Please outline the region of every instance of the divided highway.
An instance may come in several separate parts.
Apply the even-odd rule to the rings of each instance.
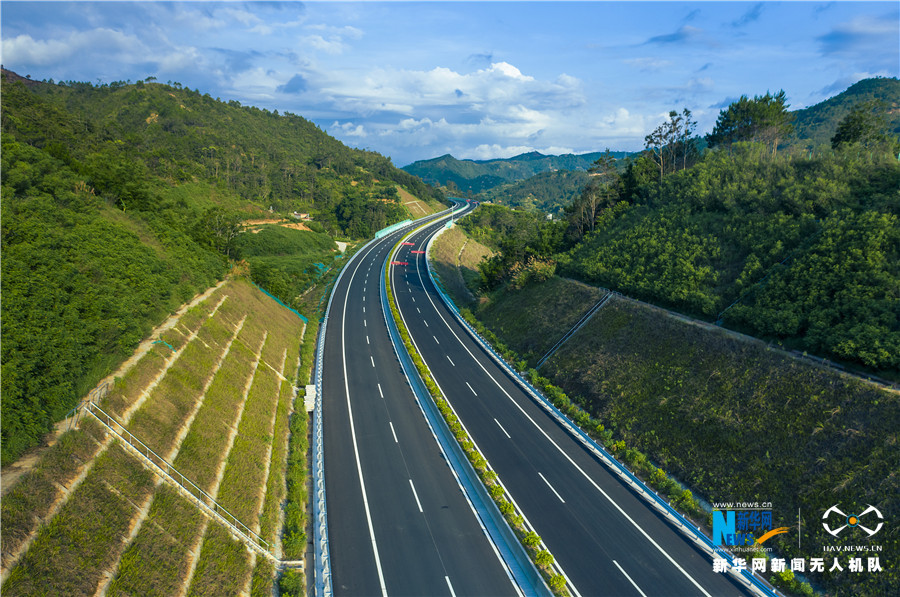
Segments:
[[[433,436],[405,378],[391,344],[380,301],[380,279],[385,258],[404,231],[389,235],[368,245],[347,264],[335,288],[325,334],[322,393],[325,456],[324,462],[333,593],[351,596],[404,595],[414,596],[513,595],[520,594],[493,544],[489,540]]]
[[[514,383],[464,329],[441,300],[428,275],[423,250],[433,229],[416,233],[395,259],[409,264],[392,266],[391,281],[402,315],[419,352],[470,435],[564,571],[572,594],[587,596],[724,596],[749,594],[727,575],[713,573],[711,560],[691,544],[618,479]],[[494,594],[482,586],[478,594]]]

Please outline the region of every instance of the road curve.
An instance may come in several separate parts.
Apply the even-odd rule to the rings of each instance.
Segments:
[[[403,318],[418,349],[464,426],[565,572],[572,593],[585,596],[660,595],[678,597],[748,595],[729,576],[713,573],[710,559],[690,543],[617,478],[513,382],[459,324],[441,300],[428,276],[424,254],[411,252],[424,250],[430,230],[411,236],[412,246],[403,246],[395,260],[409,264],[392,266],[391,281]]]
[[[404,377],[389,339],[379,294],[382,263],[402,231],[369,244],[349,262],[335,288],[325,334],[322,389],[325,481],[333,593],[340,596],[397,595],[515,595],[519,593],[447,464]]]

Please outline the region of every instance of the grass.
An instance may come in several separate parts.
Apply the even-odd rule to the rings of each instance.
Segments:
[[[220,525],[209,525],[203,544],[195,573],[187,593],[189,597],[206,595],[216,597],[221,596],[226,587],[230,588],[229,593],[235,594],[243,587],[250,572],[250,555],[242,544],[234,540]]]
[[[80,485],[55,517],[41,529],[34,542],[11,572],[2,589],[4,595],[73,595],[92,594],[98,585],[101,573],[113,560],[117,546],[127,531],[137,505],[145,500],[153,486],[152,475],[116,444],[99,457],[84,483]]]
[[[118,569],[108,591],[108,596],[131,595],[142,595],[166,597],[180,592],[188,566],[188,553],[205,523],[205,518],[194,506],[168,486],[161,486],[157,490],[147,516],[138,535],[119,560]]]
[[[675,495],[681,490],[656,472],[656,463],[708,501],[771,501],[777,525],[790,525],[800,510],[805,517],[801,542],[807,551],[797,550],[796,530],[767,542],[783,557],[802,557],[830,540],[815,521],[830,506],[838,502],[853,510],[875,504],[888,519],[900,515],[900,504],[890,497],[900,493],[896,463],[900,461],[900,445],[896,423],[900,418],[899,396],[850,377],[794,359],[760,342],[670,316],[663,311],[628,299],[614,298],[545,365],[541,373],[592,415],[572,415],[594,433],[597,422],[611,449],[636,470],[666,484]],[[476,314],[500,339],[521,354],[536,355],[536,338],[556,330],[547,313],[566,313],[565,303],[581,291],[576,283],[557,279],[519,291],[499,292]],[[814,574],[811,579],[834,595],[885,595],[899,580],[897,569],[866,575]],[[881,533],[882,560],[894,561],[900,552],[900,532]]]
[[[263,339],[262,327],[252,324],[244,325],[207,389],[204,400],[189,430],[173,463],[177,470],[208,492],[213,491],[218,467],[225,455],[229,426],[234,424],[240,407],[244,387],[253,372],[252,367]],[[162,594],[173,587],[181,587],[188,572],[189,560],[187,552],[196,542],[207,522],[195,507],[168,487],[163,486],[157,490],[148,518],[122,558],[113,586],[125,594],[142,584],[148,575],[146,568],[135,562],[154,561],[160,565],[148,574]],[[172,536],[161,544],[171,546],[168,551],[159,551],[161,533],[168,533]],[[181,550],[171,545],[176,537]],[[156,523],[162,520],[168,521],[163,526]],[[230,317],[238,317],[241,313],[231,313]]]
[[[173,463],[177,469],[206,491],[210,492],[216,479],[216,469],[223,456],[230,427],[236,424],[236,418],[241,405],[242,389],[253,372],[252,365],[256,358],[255,352],[242,344],[235,343],[216,375],[207,391],[203,404],[182,444],[178,454]],[[257,350],[263,338],[256,339],[244,338],[252,344],[255,339]]]
[[[172,354],[172,350],[161,344],[153,344],[150,349],[125,375],[116,379],[109,393],[101,402],[101,406],[113,415],[120,416],[140,395],[144,390],[159,374]],[[161,339],[176,349],[182,348],[191,334],[199,329],[223,295],[223,291],[220,289],[205,301],[189,309],[179,320],[175,327],[162,334]]]
[[[265,485],[265,465],[263,461],[268,452],[268,442],[272,442],[273,424],[271,413],[279,394],[280,386],[276,372],[260,364],[256,371],[239,425],[237,435],[229,455],[217,498],[221,504],[239,519],[250,525],[256,518],[260,505],[259,488]],[[250,556],[242,545],[237,543],[217,525],[210,525],[203,541],[198,566],[189,590],[189,595],[212,595],[217,593],[223,585],[238,587],[250,572]]]
[[[298,347],[296,339],[302,329],[302,322],[289,312],[289,317],[279,320],[266,319],[269,331],[253,380],[220,486],[217,499],[222,505],[247,524],[274,538],[279,496],[283,494],[282,465],[266,466],[266,459],[283,464],[287,429],[287,413],[292,395],[291,384],[282,380],[277,372],[293,373],[285,368],[296,366]],[[257,591],[272,584],[272,571],[264,572],[265,565],[250,571],[250,559],[236,557],[231,537],[210,526],[204,539],[196,573],[189,591],[192,595],[216,594],[224,577],[236,582],[255,572],[251,586],[255,584]],[[270,488],[275,492],[266,511]]]
[[[293,386],[274,371],[285,367],[284,376],[290,379],[297,364],[302,321],[245,282],[235,280],[186,314],[175,328],[161,337],[182,353],[132,419],[129,429],[163,456],[173,448],[177,433],[207,386],[206,394],[174,462],[179,471],[211,490],[217,465],[228,458],[219,494],[224,504],[250,526],[258,524],[271,540],[277,536],[280,505],[285,493],[284,464],[287,458],[287,433]],[[111,595],[170,595],[182,591],[191,561],[189,551],[196,545],[203,528],[208,528],[190,589],[195,594],[235,593],[249,586],[254,594],[271,593],[274,569],[263,560],[251,571],[248,551],[167,485],[156,486],[153,476],[115,442],[95,460],[93,468],[50,523],[44,526],[3,585],[3,594],[93,594],[107,569],[116,572],[108,590]],[[58,493],[54,482],[72,478],[86,461],[94,457],[102,432],[89,416],[78,430],[66,434],[3,500],[4,553],[27,538]],[[118,382],[104,405],[122,413],[160,373],[172,349],[157,344]],[[266,329],[270,329],[232,452],[226,456],[223,421],[236,419],[239,403]],[[152,496],[148,513],[130,546],[121,547],[141,506]],[[207,317],[224,293],[230,295],[213,318]],[[261,462],[271,453],[273,465],[265,468]],[[235,326],[247,315],[242,328],[235,338]],[[195,341],[185,344],[193,331],[198,331]]]
[[[526,289],[504,293],[495,300],[491,300],[482,305],[478,312],[479,318],[533,366],[603,295],[598,289],[575,283],[559,278],[552,278],[543,284],[531,285]],[[521,317],[522,313],[528,313],[528,317]]]
[[[99,431],[93,421],[86,421],[81,428],[65,432],[53,447],[49,448],[37,465],[22,477],[3,499],[0,514],[0,525],[2,532],[4,560],[11,552],[16,552],[35,530],[46,515],[59,494],[57,483],[67,486],[71,484],[78,472],[95,454],[98,447]]]
[[[196,401],[201,397],[206,381],[215,372],[219,361],[236,334],[235,330],[231,329],[216,318],[206,321],[196,339],[186,347],[176,363],[171,367],[141,409],[133,416],[128,429],[160,455],[165,455],[174,441],[179,428],[193,409]]]
[[[476,298],[473,289],[477,289],[480,278],[478,264],[483,258],[492,255],[490,249],[473,240],[469,240],[461,229],[456,226],[444,231],[432,246],[432,253],[430,257],[433,265],[446,290],[459,306],[474,307],[476,303]]]

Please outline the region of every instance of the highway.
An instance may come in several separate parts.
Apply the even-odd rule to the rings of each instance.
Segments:
[[[468,334],[442,302],[427,273],[424,251],[430,229],[408,239],[414,246],[403,246],[395,260],[410,264],[392,266],[391,281],[404,320],[419,351],[466,430],[497,473],[521,511],[546,544],[567,577],[569,589],[577,596],[724,596],[749,594],[729,576],[713,573],[711,560],[696,548],[613,474],[528,396]]]
[[[333,594],[353,596],[402,595],[416,596],[511,595],[520,594],[500,556],[487,536],[440,450],[406,379],[391,345],[380,300],[380,279],[386,255],[404,232],[396,232],[365,246],[346,266],[335,288],[325,332],[322,391],[325,457],[324,461]]]

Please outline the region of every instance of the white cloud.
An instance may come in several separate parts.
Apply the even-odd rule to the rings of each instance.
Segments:
[[[637,69],[646,72],[657,72],[670,67],[674,64],[672,61],[653,57],[642,57],[640,58],[631,58],[623,60],[624,63]]]
[[[509,145],[505,146],[497,144],[480,144],[472,149],[460,151],[459,155],[454,154],[454,156],[463,159],[484,160],[510,158],[522,154],[536,151],[545,155],[557,155],[571,153],[576,153],[571,147],[558,146],[536,147],[528,145]]]
[[[219,14],[238,22],[248,27],[260,24],[262,21],[259,17],[254,14],[247,11],[238,9],[231,7],[227,7],[219,10]]]
[[[534,81],[533,77],[523,75],[519,69],[509,63],[503,62],[493,63],[489,68],[478,72],[483,72],[493,74],[497,74],[506,77],[526,81]]]
[[[362,124],[356,125],[350,122],[340,123],[336,120],[330,128],[333,131],[340,131],[344,136],[362,138],[369,136]]]
[[[4,63],[31,66],[40,66],[53,64],[80,55],[97,53],[107,55],[114,52],[118,59],[130,62],[146,59],[148,51],[137,38],[112,29],[99,28],[91,30],[71,33],[67,38],[45,41],[37,40],[26,34],[2,41],[2,52]]]
[[[301,50],[306,50],[310,48],[333,55],[338,55],[347,51],[350,47],[346,40],[357,40],[363,37],[363,30],[350,26],[337,27],[319,24],[307,26],[306,31],[314,32],[300,37]]]

